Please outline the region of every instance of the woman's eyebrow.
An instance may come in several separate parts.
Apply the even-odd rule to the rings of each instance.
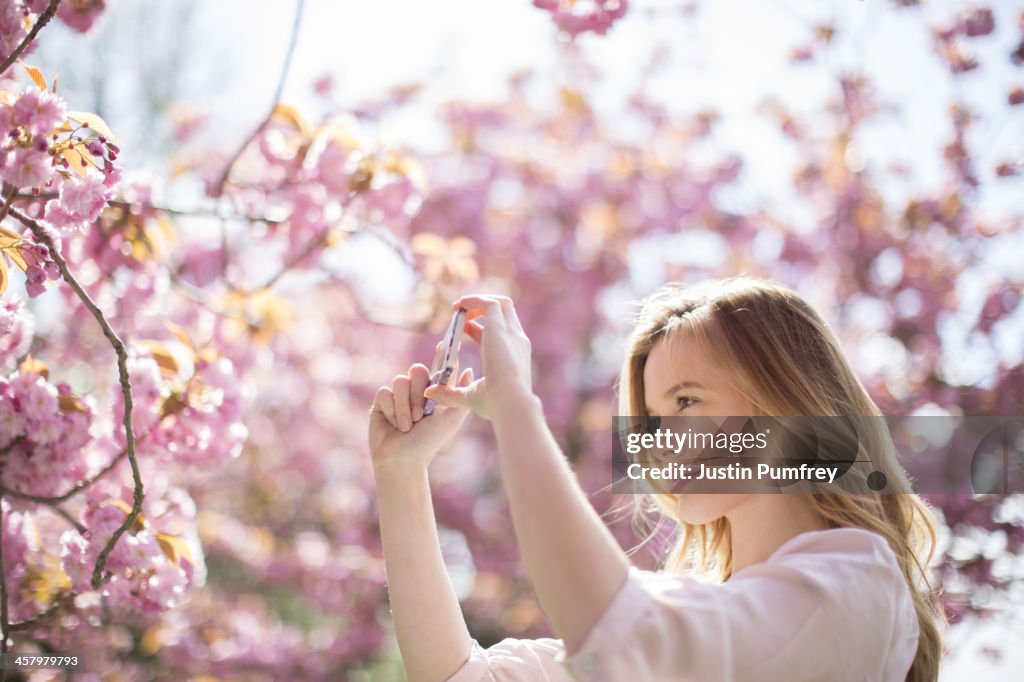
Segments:
[[[697,382],[689,381],[681,381],[670,388],[665,392],[664,397],[668,398],[677,391],[682,388],[689,388],[706,389],[703,385]]]

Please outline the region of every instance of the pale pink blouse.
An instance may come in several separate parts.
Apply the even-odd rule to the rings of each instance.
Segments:
[[[575,654],[567,656],[561,639],[505,639],[484,650],[475,639],[470,657],[447,682],[691,682],[755,681],[760,682],[903,682],[916,653],[920,630],[908,587],[887,542],[877,534],[855,527],[801,533],[780,546],[767,561],[746,567],[721,584],[707,584],[686,576],[645,571],[631,565],[627,579]]]

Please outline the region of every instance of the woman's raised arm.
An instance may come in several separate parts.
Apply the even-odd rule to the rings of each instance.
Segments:
[[[543,418],[541,402],[532,392],[529,342],[519,322],[510,298],[499,296],[464,296],[452,305],[469,309],[468,334],[482,345],[483,377],[467,387],[432,386],[426,394],[442,404],[470,408],[492,421],[497,440],[502,480],[507,494],[520,551],[540,605],[570,654],[576,651],[626,580],[630,562],[587,498]],[[486,317],[486,328],[478,324],[480,316]]]
[[[428,417],[423,416],[423,394],[428,372],[425,366],[417,364],[405,375],[397,376],[391,386],[379,389],[370,413],[369,438],[376,485],[389,600],[401,656],[410,682],[444,682],[469,659],[472,643],[461,609],[442,558],[428,480],[427,466],[440,447],[453,435],[468,414],[467,409],[441,408]],[[466,370],[460,378],[460,385],[472,381],[472,370]]]

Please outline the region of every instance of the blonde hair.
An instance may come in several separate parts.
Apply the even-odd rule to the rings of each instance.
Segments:
[[[620,415],[646,416],[643,376],[647,358],[657,342],[675,333],[690,333],[722,367],[733,368],[734,386],[762,416],[883,416],[842,354],[839,342],[820,315],[795,291],[770,280],[745,276],[705,281],[694,285],[668,284],[644,300],[629,340],[618,386]],[[806,493],[809,504],[834,527],[860,527],[882,535],[893,550],[911,592],[920,627],[918,650],[906,680],[912,682],[936,681],[942,650],[940,624],[945,621],[926,570],[936,544],[936,519],[928,505],[913,492],[882,419],[859,420],[859,442],[871,454],[872,468],[882,470],[894,494],[879,494],[865,486],[855,494]],[[724,517],[706,524],[690,525],[678,516],[676,494],[651,493],[637,498],[633,523],[645,526],[646,542],[656,536],[667,516],[682,527],[664,562],[665,571],[698,573],[723,582],[732,574],[730,526]],[[659,512],[656,527],[652,528],[650,512]],[[855,477],[867,476],[863,470],[853,470]]]

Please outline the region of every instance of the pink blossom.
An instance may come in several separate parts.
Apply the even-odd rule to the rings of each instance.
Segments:
[[[25,422],[17,410],[10,396],[2,396],[3,391],[0,389],[0,397],[4,397],[0,402],[0,448],[5,448],[14,440],[24,435],[25,431]]]
[[[92,27],[105,8],[105,0],[64,0],[58,9],[57,16],[69,26],[80,32],[86,32]]]
[[[0,370],[11,365],[22,355],[27,351],[32,339],[34,327],[33,318],[22,300],[16,295],[5,301],[0,299]],[[0,433],[4,429],[0,425]]]
[[[68,211],[60,201],[55,199],[47,202],[44,211],[44,220],[50,225],[58,229],[71,230],[78,230],[83,228],[83,224],[77,215]]]
[[[51,177],[53,170],[51,157],[44,151],[40,151],[33,145],[32,147],[18,147],[4,159],[3,163],[0,167],[0,176],[12,185],[19,188],[30,188],[40,186]]]
[[[322,97],[325,97],[331,94],[334,88],[334,83],[333,78],[330,74],[326,74],[316,79],[313,85],[314,90],[316,94]]]
[[[12,121],[17,125],[23,126],[36,135],[45,135],[62,122],[66,113],[65,105],[62,99],[52,94],[43,91],[36,87],[30,87],[23,92],[13,106]]]
[[[104,169],[104,173],[103,184],[107,187],[113,189],[119,184],[122,178],[122,169],[118,166],[111,164],[107,164]]]
[[[12,53],[20,43],[27,32],[23,23],[23,16],[17,3],[9,0],[0,4],[0,53],[6,55]]]
[[[18,396],[19,408],[20,412],[37,426],[55,417],[58,409],[56,388],[45,381],[41,376],[34,374],[19,374],[15,375],[11,384]]]
[[[45,283],[48,279],[44,269],[35,264],[29,265],[25,273],[26,279],[26,290],[31,298],[41,295],[45,290]]]
[[[102,210],[113,195],[111,189],[96,175],[91,174],[81,179],[67,179],[62,185],[59,197],[59,201],[67,212],[76,216],[83,222],[92,222],[96,220]]]
[[[613,23],[624,16],[628,8],[628,0],[593,0],[587,3],[585,9],[580,9],[576,3],[565,0],[533,0],[534,6],[550,12],[558,28],[573,37],[581,33],[590,31],[602,36],[606,33]]]
[[[350,174],[349,167],[350,149],[337,140],[332,138],[321,152],[317,160],[317,178],[327,190],[343,199],[348,193]]]
[[[43,218],[54,227],[67,230],[82,230],[89,223],[94,222],[113,195],[113,187],[108,185],[105,179],[92,173],[83,178],[69,178],[62,181],[58,198],[47,202]]]
[[[973,8],[966,13],[960,20],[960,29],[969,37],[976,37],[990,34],[993,32],[995,23],[992,10],[988,8]]]
[[[134,430],[138,434],[145,433],[157,423],[164,396],[163,387],[159,367],[149,353],[134,352],[128,359],[128,368],[132,389],[133,406],[132,417]],[[122,415],[124,410],[124,399],[121,387],[118,383],[111,388],[114,394],[113,414]],[[117,436],[119,446],[124,444],[124,435],[123,430],[118,429]]]

